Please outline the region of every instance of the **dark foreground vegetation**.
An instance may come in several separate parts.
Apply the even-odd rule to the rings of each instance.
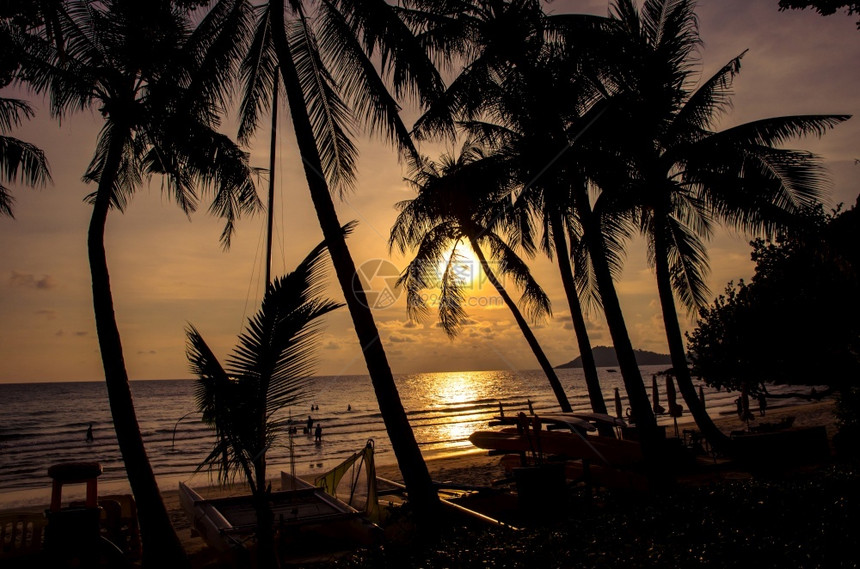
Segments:
[[[776,478],[726,480],[715,484],[677,487],[664,494],[636,495],[620,492],[586,493],[582,488],[570,491],[565,518],[552,524],[534,525],[519,532],[463,522],[441,524],[439,535],[431,539],[390,543],[380,550],[364,551],[334,562],[310,566],[319,569],[349,568],[464,567],[486,568],[613,567],[675,567],[838,568],[857,567],[857,552],[853,545],[860,522],[858,514],[858,464],[823,466]]]

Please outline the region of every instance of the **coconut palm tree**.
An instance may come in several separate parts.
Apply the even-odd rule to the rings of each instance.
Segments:
[[[200,188],[214,192],[211,211],[227,220],[221,243],[229,245],[234,222],[241,214],[255,211],[259,206],[245,154],[216,130],[224,76],[231,71],[228,62],[207,58],[213,31],[229,24],[225,16],[231,6],[218,5],[193,29],[188,13],[167,1],[143,4],[134,2],[70,0],[59,20],[64,41],[62,51],[53,42],[30,36],[23,45],[22,76],[37,92],[50,94],[52,113],[60,119],[77,110],[96,109],[105,121],[84,179],[97,187],[88,197],[93,209],[87,238],[97,332],[115,430],[129,480],[138,505],[145,566],[182,566],[188,563],[168,517],[146,454],[135,413],[114,308],[106,257],[105,226],[110,210],[123,211],[144,180],[158,174],[165,176],[165,187],[183,210],[189,214],[197,208]]]
[[[462,307],[464,281],[457,275],[456,266],[458,262],[457,248],[462,243],[470,247],[478,259],[483,271],[511,312],[546,376],[563,412],[572,410],[561,383],[516,303],[512,300],[499,278],[500,274],[511,277],[524,291],[520,303],[534,321],[551,314],[550,302],[522,260],[493,228],[509,212],[511,176],[506,173],[510,169],[500,155],[485,156],[479,147],[467,141],[456,158],[451,155],[443,155],[438,164],[425,160],[415,166],[415,176],[408,181],[418,192],[417,198],[397,204],[400,212],[391,231],[389,245],[403,253],[410,247],[417,247],[416,257],[408,265],[398,283],[407,289],[407,312],[414,318],[422,316],[427,307],[420,292],[437,281],[438,267],[444,264],[440,284],[439,318],[445,332],[452,338],[458,333],[466,315]],[[494,271],[483,252],[482,245],[490,247],[499,275]]]
[[[630,0],[618,0],[613,15],[621,32],[617,40],[629,57],[616,80],[623,86],[614,104],[616,127],[624,126],[624,139],[617,142],[629,159],[628,181],[620,188],[606,187],[607,191],[617,190],[616,206],[630,207],[649,243],[648,260],[655,268],[664,324],[675,374],[682,396],[701,430],[715,448],[726,448],[728,440],[713,423],[698,398],[688,367],[675,302],[675,294],[689,312],[704,307],[710,294],[704,282],[708,267],[704,241],[717,221],[736,230],[766,235],[797,222],[806,208],[816,203],[822,194],[824,174],[819,162],[809,153],[776,147],[794,136],[820,134],[849,117],[836,115],[776,117],[744,124],[722,131],[713,130],[718,120],[730,107],[732,81],[739,71],[743,52],[699,85],[694,61],[700,42],[692,0],[648,0],[639,12]]]
[[[437,512],[439,502],[404,409],[364,290],[354,287],[356,267],[341,229],[331,192],[342,193],[354,187],[356,150],[351,138],[356,121],[369,127],[409,154],[416,154],[408,133],[398,114],[400,108],[395,97],[414,94],[424,102],[432,92],[440,91],[442,83],[424,48],[399,17],[398,8],[382,0],[356,2],[352,0],[321,1],[274,0],[255,7],[244,1],[256,20],[252,22],[243,16],[236,29],[244,27],[244,34],[221,43],[226,46],[238,45],[248,56],[243,67],[245,90],[240,138],[253,131],[259,117],[272,103],[270,94],[276,77],[280,74],[311,197],[356,332],[388,434],[413,506],[420,517]],[[378,56],[382,66],[377,67],[372,60]],[[394,94],[385,87],[387,78]]]
[[[249,322],[225,368],[221,364],[196,328],[189,325],[187,354],[193,373],[197,375],[196,400],[204,421],[214,429],[216,436],[215,446],[201,465],[217,469],[220,478],[224,483],[243,476],[250,487],[257,518],[258,563],[263,567],[277,566],[274,544],[274,520],[269,498],[270,492],[266,476],[266,451],[277,443],[279,434],[287,432],[287,420],[278,412],[288,406],[301,403],[305,400],[307,380],[312,375],[319,338],[319,318],[342,305],[323,298],[325,244],[320,244],[291,272],[268,285],[259,311]]]
[[[490,147],[513,145],[521,151],[520,182],[524,189],[540,193],[549,186],[557,187],[552,161],[570,145],[558,123],[547,124],[547,97],[563,100],[567,108],[581,103],[581,93],[572,98],[569,89],[561,95],[561,76],[539,72],[538,67],[549,70],[545,63],[570,36],[578,36],[584,42],[598,34],[605,24],[605,18],[580,15],[545,15],[539,2],[531,0],[515,0],[500,2],[467,0],[440,4],[424,3],[427,14],[410,13],[411,22],[422,31],[422,40],[454,53],[466,60],[463,70],[414,125],[414,132],[420,139],[443,135],[454,136],[457,126],[464,127],[471,136]],[[545,212],[543,250],[557,261],[581,357],[590,402],[595,412],[606,413],[606,406],[600,386],[582,306],[571,266],[568,237],[576,239],[566,206],[549,200]],[[514,229],[526,240],[531,239],[526,226]],[[581,69],[575,71],[570,80],[583,76]]]

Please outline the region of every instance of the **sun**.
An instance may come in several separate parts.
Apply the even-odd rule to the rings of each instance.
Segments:
[[[453,255],[453,264],[450,269],[453,273],[453,276],[462,287],[470,287],[480,283],[481,267],[480,262],[469,245],[460,243],[444,254],[437,268],[437,275],[440,280],[443,276]]]

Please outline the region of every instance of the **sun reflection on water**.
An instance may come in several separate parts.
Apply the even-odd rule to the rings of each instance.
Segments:
[[[443,446],[453,450],[457,448],[471,446],[467,439],[472,432],[485,426],[490,414],[487,406],[498,399],[503,393],[505,373],[497,371],[473,371],[469,372],[440,372],[424,374],[417,374],[411,377],[410,387],[419,392],[422,399],[429,402],[428,410],[434,410],[441,414],[450,414],[453,420],[446,421],[444,415],[424,426],[427,430],[423,434],[430,440],[444,442]]]

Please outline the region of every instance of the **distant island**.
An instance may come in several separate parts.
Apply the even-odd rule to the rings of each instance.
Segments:
[[[649,351],[639,350],[634,350],[636,359],[638,365],[671,365],[671,357],[666,354],[661,354]],[[617,366],[618,362],[614,348],[606,346],[595,346],[592,350],[597,367],[604,367]],[[562,365],[556,366],[556,369],[577,368],[582,368],[581,356],[573,360]]]

